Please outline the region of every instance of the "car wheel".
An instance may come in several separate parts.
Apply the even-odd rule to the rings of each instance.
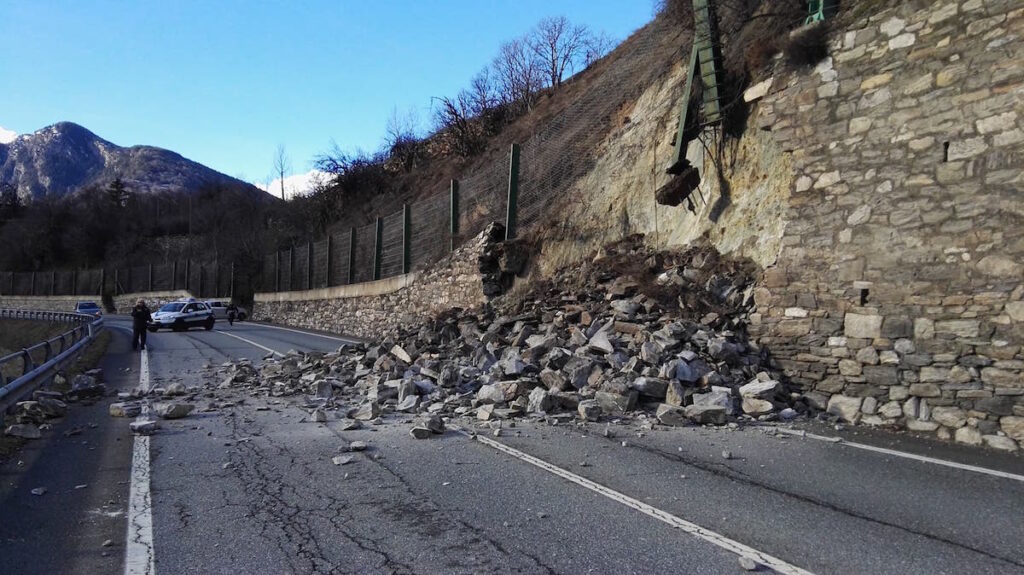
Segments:
[[[205,330],[209,331],[213,329],[215,322],[215,320],[211,317],[206,321],[204,326]]]
[[[151,326],[147,328],[149,332],[153,333],[157,332],[159,328],[155,326]]]
[[[242,321],[246,320],[247,317],[245,313],[240,313],[238,316],[238,321]]]
[[[181,319],[177,319],[172,326],[172,331],[179,332],[184,331],[188,328]]]

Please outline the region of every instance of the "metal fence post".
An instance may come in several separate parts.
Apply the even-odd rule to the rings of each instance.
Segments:
[[[235,282],[236,281],[235,276],[235,263],[231,261],[230,268],[229,295],[232,299],[234,298],[235,288],[236,287]]]
[[[100,268],[100,274],[99,291],[98,295],[102,296],[106,290],[106,268]]]
[[[36,296],[36,271],[32,271],[31,274],[31,279],[30,294],[34,296],[35,294]]]
[[[147,292],[153,292],[153,264],[148,264],[148,273]]]
[[[348,259],[348,276],[345,284],[352,284],[354,280],[354,271],[356,256],[355,248],[356,248],[357,235],[356,228],[352,227],[350,230],[350,237]]]
[[[460,216],[459,209],[459,181],[453,178],[450,183],[450,228],[449,251],[454,251],[456,244],[456,239],[459,233]]]
[[[402,274],[408,274],[410,270],[411,258],[411,247],[410,243],[411,235],[411,215],[408,203],[403,203],[403,229]]]
[[[373,259],[373,274],[372,279],[375,280],[380,280],[381,270],[382,240],[382,218],[377,216],[375,227],[375,239]]]
[[[188,257],[185,262],[185,278],[184,291],[190,291],[191,267],[191,261]]]
[[[55,271],[51,271],[50,284],[48,295],[52,296],[55,295],[55,291],[56,273]],[[74,291],[73,294],[77,296],[77,291]],[[76,283],[73,287],[77,287]]]
[[[519,174],[520,148],[518,144],[512,143],[510,151],[510,166],[508,184],[506,223],[506,240],[514,238],[516,235]]]
[[[296,262],[294,245],[289,248],[289,266],[288,291],[294,291],[296,287],[295,285],[296,269]]]

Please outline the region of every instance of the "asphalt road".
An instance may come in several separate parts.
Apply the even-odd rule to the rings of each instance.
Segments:
[[[251,398],[240,392],[200,397],[199,409],[187,418],[168,422],[149,441],[153,567],[163,573],[739,573],[741,553],[813,573],[1024,573],[1024,458],[988,451],[968,450],[906,436],[844,430],[847,442],[835,443],[758,428],[645,429],[640,423],[577,426],[522,422],[496,436],[481,428],[477,440],[454,430],[425,442],[410,438],[407,416],[387,415],[384,424],[345,432],[339,419],[315,424],[293,398]],[[133,442],[125,420],[107,417],[105,403],[76,409],[17,458],[0,467],[0,573],[125,573],[127,521]],[[218,325],[215,330],[151,334],[147,360],[150,385],[219,381],[218,366],[228,360],[296,349],[328,351],[342,344],[340,339],[246,323]],[[118,334],[104,365],[113,386],[138,386],[141,355],[129,352],[126,335]],[[857,448],[851,441],[1004,472],[1001,476]],[[96,424],[75,436],[62,436],[69,425]],[[355,439],[369,444],[365,452],[343,452]],[[840,436],[836,430],[808,424],[808,432]],[[48,494],[34,498],[27,491],[44,484]],[[351,455],[352,463],[334,465],[336,455]],[[120,318],[109,318],[108,326],[127,326]]]

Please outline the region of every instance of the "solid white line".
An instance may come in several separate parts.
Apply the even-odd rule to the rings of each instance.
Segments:
[[[125,575],[155,575],[155,558],[153,534],[152,505],[150,486],[150,438],[145,435],[134,435],[133,456],[130,480],[130,489],[127,519],[127,536],[125,552]],[[143,392],[148,392],[150,384],[148,349],[142,349],[140,357],[140,367],[139,386]],[[136,421],[144,420],[150,411],[146,405]]]
[[[219,330],[214,330],[215,332],[237,339],[261,349],[278,356],[283,358],[284,354],[283,354],[272,349],[250,340],[236,335]]]
[[[844,441],[840,444],[852,447],[910,459],[984,474],[1024,482],[1024,476],[992,469],[965,464],[899,451],[853,442]]]
[[[809,571],[803,569],[705,528],[647,504],[607,487],[501,443],[478,435],[472,435],[462,432],[478,441],[509,455],[611,499],[735,554],[750,558],[780,573],[787,575],[812,575]]]
[[[332,336],[279,326],[250,322],[248,325],[291,332],[299,334],[318,337],[331,340],[339,341],[345,343],[350,343],[355,344],[360,342],[354,339]]]
[[[1024,475],[1020,475],[1002,471],[925,456],[912,453],[879,447],[861,443],[847,441],[840,437],[819,435],[800,430],[793,430],[786,428],[779,427],[775,428],[768,428],[781,433],[823,441],[889,455],[947,467],[979,473],[1002,478],[1024,482]]]

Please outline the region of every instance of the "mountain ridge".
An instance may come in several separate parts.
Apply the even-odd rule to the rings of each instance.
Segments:
[[[0,144],[0,181],[12,184],[17,188],[19,198],[26,201],[48,196],[67,196],[92,186],[104,187],[119,177],[130,191],[145,194],[167,192],[194,192],[206,184],[227,185],[250,191],[255,197],[266,193],[249,183],[219,172],[170,150],[148,145],[118,146],[76,123],[64,121],[43,128],[31,134],[20,135],[8,144]]]

